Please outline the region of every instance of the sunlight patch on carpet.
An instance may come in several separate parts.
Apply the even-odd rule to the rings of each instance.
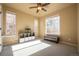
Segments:
[[[50,46],[52,45],[50,45],[45,43],[40,41],[41,40],[37,40],[35,41],[34,41],[26,43],[16,45],[12,46],[13,54],[15,56],[28,56],[40,51]]]

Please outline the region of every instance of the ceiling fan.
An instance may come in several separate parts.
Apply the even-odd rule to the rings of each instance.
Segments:
[[[47,11],[44,7],[50,4],[51,3],[37,3],[37,6],[28,7],[31,9],[36,8],[37,8],[36,14],[37,13],[41,10],[45,11],[46,12]]]

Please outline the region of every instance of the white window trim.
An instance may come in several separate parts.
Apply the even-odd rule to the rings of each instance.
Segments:
[[[12,11],[7,10],[6,13],[7,14],[8,13],[16,15],[16,13]],[[8,36],[15,36],[16,34],[16,33],[15,31],[15,34],[11,35]],[[6,36],[7,34],[7,29],[6,30]],[[7,27],[7,25],[5,26]],[[16,21],[16,20],[15,19],[15,21]],[[16,31],[16,28],[15,30]]]
[[[10,10],[6,11],[6,13],[10,13],[16,15],[16,13],[12,11],[8,11]]]
[[[46,17],[45,24],[45,35],[48,34],[56,35],[60,35],[60,21],[61,21],[60,19],[59,21],[59,32],[55,34],[56,33],[47,33],[47,28],[46,30],[47,26],[46,27],[47,23],[46,25],[48,18],[57,17],[59,17],[59,19],[61,18],[60,17],[59,15],[55,15],[53,16]]]
[[[38,25],[38,20],[35,16],[34,21],[34,28],[35,36],[38,36],[38,29],[39,23]],[[36,20],[36,25],[35,23]]]

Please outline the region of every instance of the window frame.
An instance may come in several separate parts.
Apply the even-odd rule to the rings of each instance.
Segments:
[[[46,17],[45,24],[45,36],[46,34],[55,35],[60,35],[60,16],[59,15],[56,15],[52,16]],[[59,17],[59,24],[58,28],[59,26],[58,33],[47,33],[47,20],[49,20],[49,18],[54,18],[55,17]]]
[[[34,21],[34,28],[35,36],[38,36],[38,27],[39,25],[38,20],[35,16]]]
[[[6,11],[6,15],[5,13],[6,19],[6,35],[8,35],[8,36],[12,36],[16,35],[16,13],[12,11],[8,11],[10,10]],[[15,34],[10,34],[12,35],[8,34],[10,35],[7,34],[7,13],[14,15],[15,15]]]

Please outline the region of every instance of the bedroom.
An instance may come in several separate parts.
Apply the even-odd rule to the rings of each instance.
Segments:
[[[37,4],[34,4],[34,3],[26,3],[26,4],[22,4],[20,3],[19,5],[17,2],[16,4],[11,3],[11,4],[8,3],[8,4],[1,4],[1,14],[2,14],[2,20],[1,21],[3,22],[1,23],[2,25],[1,26],[2,29],[1,29],[1,35],[2,37],[1,38],[2,40],[4,51],[1,53],[1,55],[5,55],[5,56],[8,55],[9,56],[9,55],[12,55],[13,56],[13,55],[16,56],[16,55],[19,55],[20,56],[20,55],[30,55],[30,52],[32,54],[35,53],[35,55],[46,55],[46,56],[53,56],[53,55],[58,55],[59,56],[59,55],[78,55],[78,53],[76,53],[78,51],[77,46],[78,46],[78,42],[77,42],[78,40],[77,40],[78,32],[77,29],[78,29],[78,24],[77,21],[78,21],[78,17],[77,17],[78,16],[78,4],[75,3],[75,4],[74,3],[71,3],[69,4],[69,3],[66,3],[64,4],[64,3],[56,3],[54,4],[54,3],[51,3],[44,7],[47,10],[46,12],[45,11],[41,10],[37,13],[37,9],[35,8],[33,9],[28,8],[32,6],[37,6]],[[58,35],[60,39],[58,44],[54,43],[54,42],[47,41],[46,40],[45,41],[43,40],[45,35],[48,33],[48,34],[55,34],[55,35]],[[25,31],[25,28],[27,29],[27,28],[30,28],[31,29],[31,32],[34,32],[34,35],[32,37],[29,37],[29,39],[28,39],[25,37],[25,38],[21,38],[21,39],[19,38],[19,33],[21,30],[22,32],[26,33],[24,32]],[[51,23],[51,20],[50,19],[54,19],[54,18],[57,18],[58,21],[57,21],[58,23],[57,24],[55,23],[55,21],[52,21],[52,22],[54,22],[52,25],[53,27],[51,27],[49,26],[47,30],[47,26],[46,25],[47,25],[47,23],[46,20],[50,20],[50,21],[47,22]],[[9,16],[8,15],[9,15],[15,18],[12,18],[13,20],[10,21],[10,20],[8,20],[9,19]],[[12,28],[9,28],[9,25],[13,25],[13,29]],[[56,24],[56,27],[55,28],[53,24]],[[33,49],[31,51],[29,51],[29,49]],[[30,40],[35,38],[35,40]],[[34,50],[32,53],[31,51]],[[12,23],[9,23],[9,21]],[[8,50],[5,52],[5,50]],[[53,28],[53,30],[51,30]],[[27,40],[25,41],[25,39]],[[31,46],[30,48],[29,46]],[[26,47],[28,47],[27,49]],[[59,51],[57,49],[59,49]],[[14,54],[12,52],[14,52]],[[27,51],[24,51],[27,50]],[[44,54],[47,53],[47,54]],[[55,31],[55,30],[57,30]],[[17,48],[17,47],[19,47]],[[55,47],[53,48],[53,47]],[[56,49],[54,50],[54,49]],[[53,51],[51,52],[51,51]],[[24,53],[24,52],[26,52]],[[28,53],[29,52],[29,54]],[[58,24],[58,25],[57,25]],[[50,28],[49,27],[50,27]],[[53,27],[54,27],[54,28]],[[10,30],[9,30],[10,29]],[[49,30],[48,29],[49,29]],[[48,30],[48,31],[47,31]],[[24,48],[25,48],[25,49]],[[22,49],[22,50],[21,49]],[[16,52],[15,52],[16,51]],[[69,52],[70,51],[70,52]],[[37,53],[36,52],[37,52]],[[62,53],[61,52],[62,52]],[[59,54],[58,54],[59,53]],[[61,54],[60,53],[61,53]]]

